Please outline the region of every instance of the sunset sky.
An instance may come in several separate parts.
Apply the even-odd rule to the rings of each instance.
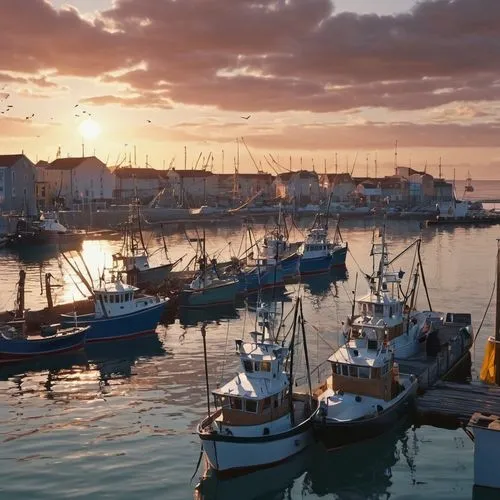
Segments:
[[[138,166],[148,165],[158,168],[184,168],[184,146],[187,150],[187,167],[191,169],[199,158],[213,157],[214,172],[222,169],[222,150],[225,172],[232,171],[236,155],[236,138],[243,138],[257,164],[272,172],[268,165],[297,168],[315,169],[333,171],[336,152],[341,172],[348,166],[358,175],[373,174],[376,157],[379,175],[393,173],[394,145],[398,140],[398,163],[422,170],[427,161],[429,173],[436,174],[440,156],[445,177],[464,178],[470,168],[473,178],[500,178],[500,0],[491,0],[159,0],[1,0],[0,11],[0,153],[24,152],[32,159],[54,159],[59,146],[63,156],[81,156],[83,139],[86,154],[95,154],[109,165],[127,164],[136,146]],[[254,173],[256,168],[244,145],[240,145],[240,170]]]

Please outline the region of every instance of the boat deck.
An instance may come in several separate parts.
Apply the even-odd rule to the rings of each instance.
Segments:
[[[451,375],[453,371],[457,370],[464,362],[470,361],[470,355],[469,350],[472,344],[472,337],[461,332],[465,324],[457,323],[441,325],[437,334],[438,345],[436,341],[436,349],[431,355],[426,348],[426,344],[422,343],[420,351],[417,355],[407,359],[396,359],[399,365],[399,369],[400,373],[411,374],[417,376],[419,383],[419,390],[423,391],[432,386],[441,379]]]

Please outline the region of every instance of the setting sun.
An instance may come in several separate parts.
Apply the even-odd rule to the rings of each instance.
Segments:
[[[94,139],[100,134],[101,130],[100,125],[95,121],[90,118],[88,118],[79,125],[79,130],[84,139],[88,139],[89,140]]]

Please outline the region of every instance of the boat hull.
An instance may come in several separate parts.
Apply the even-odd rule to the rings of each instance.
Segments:
[[[85,343],[86,328],[78,328],[73,332],[62,335],[60,334],[43,338],[29,339],[7,339],[0,335],[0,363],[22,362],[44,356],[55,355],[82,349]]]
[[[335,249],[332,256],[331,267],[345,267],[346,258],[348,249],[347,245],[343,246]]]
[[[276,465],[299,453],[314,441],[310,418],[286,432],[274,435],[257,437],[235,437],[213,433],[209,434],[198,432],[199,437],[201,438],[203,450],[211,468],[215,470],[217,475],[227,477],[242,475],[256,470]]]
[[[155,331],[168,302],[161,301],[149,307],[126,315],[103,318],[96,318],[94,314],[82,315],[76,317],[76,322],[74,315],[61,315],[61,323],[66,326],[89,326],[86,336],[86,342],[90,343],[132,338]]]
[[[332,255],[325,255],[325,256],[314,258],[306,258],[302,257],[300,261],[300,275],[307,275],[325,273],[329,272],[331,267],[332,259]]]
[[[173,263],[167,264],[143,270],[133,269],[127,271],[127,282],[141,289],[152,287],[156,287],[163,284],[173,268]]]
[[[293,254],[285,258],[280,261],[283,273],[284,280],[285,279],[293,278],[299,274],[300,270],[300,261],[301,259],[299,254],[293,252]]]
[[[267,267],[256,267],[245,273],[246,292],[249,294],[265,289],[283,285],[284,283],[284,275],[283,270],[280,265],[276,268],[275,266],[269,266]]]
[[[417,381],[415,380],[405,395],[396,403],[374,417],[358,419],[349,421],[341,421],[329,420],[321,416],[319,409],[315,415],[313,422],[314,433],[316,438],[324,445],[327,450],[331,450],[342,447],[349,444],[370,439],[375,437],[391,429],[399,420],[408,415],[412,408],[417,388]]]
[[[233,282],[199,290],[191,290],[186,289],[181,292],[179,298],[180,307],[190,307],[194,308],[199,307],[204,307],[208,305],[218,305],[234,303],[238,289],[238,281],[234,280]]]

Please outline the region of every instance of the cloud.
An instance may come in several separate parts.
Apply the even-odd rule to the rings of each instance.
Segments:
[[[500,31],[500,3],[496,0],[436,0],[419,2],[411,11],[391,16],[361,15],[345,12],[336,15],[331,0],[241,0],[230,2],[223,0],[119,0],[92,18],[84,17],[74,8],[66,6],[59,10],[45,0],[18,0],[2,4],[0,22],[0,71],[31,73],[54,71],[50,80],[34,82],[38,86],[48,85],[58,75],[100,78],[103,82],[123,84],[129,93],[117,97],[104,95],[87,98],[96,104],[114,103],[125,106],[164,107],[172,104],[207,105],[223,110],[255,112],[313,111],[319,113],[370,107],[381,107],[396,110],[428,109],[456,102],[500,101]]]
[[[416,124],[404,122],[387,123],[367,122],[350,125],[327,125],[319,123],[297,125],[260,127],[250,130],[236,123],[218,124],[185,123],[175,127],[137,128],[134,132],[134,137],[161,142],[171,140],[180,141],[200,142],[204,140],[222,143],[233,143],[237,134],[244,135],[246,144],[251,147],[267,150],[337,150],[343,149],[360,150],[375,150],[390,149],[396,140],[405,147],[410,148],[428,147],[432,148],[465,147],[473,148],[482,147],[497,147],[500,133],[500,124],[477,124],[473,125],[451,124]]]
[[[9,117],[0,118],[0,136],[8,137],[9,139],[16,138],[33,138],[47,130],[49,126],[32,122],[32,121],[19,118]]]

